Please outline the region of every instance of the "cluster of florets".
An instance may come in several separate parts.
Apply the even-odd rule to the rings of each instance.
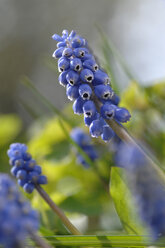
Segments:
[[[165,236],[165,190],[164,183],[157,173],[155,173],[155,170],[147,160],[142,152],[137,148],[131,145],[121,144],[119,147],[118,152],[116,158],[117,165],[123,167],[129,171],[129,180],[132,192],[135,198],[135,202],[142,220],[150,230],[153,238],[155,240],[162,236]]]
[[[25,239],[29,232],[33,232],[38,230],[39,226],[39,217],[37,212],[32,209],[29,203],[24,200],[17,188],[14,181],[6,174],[0,174],[0,246],[13,248],[18,247],[24,247],[23,243]]]
[[[130,118],[130,114],[127,109],[118,107],[119,101],[119,97],[115,94],[110,85],[110,79],[108,75],[100,68],[91,52],[90,51],[86,40],[78,35],[73,31],[69,34],[67,30],[62,31],[62,37],[56,34],[51,37],[57,41],[57,48],[53,54],[53,57],[58,59],[58,69],[61,73],[59,76],[59,80],[60,84],[66,87],[66,93],[68,98],[72,101],[74,101],[73,105],[73,109],[75,114],[84,114],[84,119],[85,125],[89,126],[91,135],[93,137],[97,137],[101,136],[104,141],[109,141],[113,137],[114,133],[113,131],[106,122],[108,120],[114,119],[118,122],[127,122]]]
[[[12,166],[11,171],[12,175],[14,175],[18,180],[18,184],[22,187],[24,188],[25,192],[30,193],[32,193],[34,189],[36,184],[47,184],[47,180],[46,176],[42,175],[42,170],[41,168],[27,151],[27,147],[25,144],[15,143],[10,145],[10,148],[7,153],[10,159],[10,165]]]
[[[86,134],[83,130],[79,128],[76,128],[72,130],[70,135],[71,137],[75,142],[84,152],[91,160],[91,161],[95,161],[98,157],[98,154],[95,148],[91,143],[91,139],[89,135]],[[85,159],[81,154],[77,152],[77,161],[78,163],[83,165],[86,169],[87,167],[88,169],[89,165]]]

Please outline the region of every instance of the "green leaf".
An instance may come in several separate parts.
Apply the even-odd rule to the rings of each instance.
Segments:
[[[140,247],[145,247],[149,246],[154,245],[151,241],[151,237],[146,237],[131,235],[121,235],[123,236],[117,235],[107,236],[91,235],[75,236],[67,235],[69,236],[64,235],[66,236],[53,236],[45,237],[51,244],[55,246],[58,245],[58,247],[62,246],[67,247],[77,247],[81,246],[90,247],[119,247],[124,248],[124,247],[128,248],[129,247],[133,248]],[[157,248],[158,247],[165,247],[165,243],[162,241],[156,243]]]
[[[124,172],[124,169],[115,167],[112,167],[111,172],[111,179],[110,190],[115,206],[116,210],[123,225],[126,231],[130,234],[144,234],[145,231],[140,222],[137,214],[137,210],[133,200],[132,201],[132,196],[127,184],[126,185],[126,180]]]

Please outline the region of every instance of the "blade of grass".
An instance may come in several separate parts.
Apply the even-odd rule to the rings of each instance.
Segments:
[[[116,235],[110,236],[102,236],[90,235],[86,235],[82,236],[54,236],[44,237],[49,240],[52,245],[55,245],[69,247],[77,247],[81,246],[90,247],[121,247],[126,248],[130,247],[134,248],[139,247],[143,247],[156,245],[158,247],[165,247],[165,243],[161,241],[155,244],[154,243],[148,240],[151,240],[151,237],[139,236],[134,236],[136,235],[130,236],[125,235],[121,236]]]

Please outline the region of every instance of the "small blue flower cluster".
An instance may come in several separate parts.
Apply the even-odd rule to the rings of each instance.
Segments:
[[[106,73],[100,68],[90,50],[85,39],[77,35],[75,31],[73,31],[69,34],[67,30],[63,30],[62,36],[55,34],[51,37],[57,41],[57,48],[53,54],[53,57],[58,59],[58,69],[61,73],[59,76],[59,81],[61,85],[66,86],[66,93],[68,98],[72,101],[74,100],[73,109],[75,114],[84,114],[84,119],[85,125],[89,126],[90,132],[92,137],[97,137],[101,136],[104,141],[109,141],[114,135],[113,131],[106,122],[108,120],[114,119],[118,122],[127,122],[130,118],[130,114],[127,109],[118,107],[119,101],[119,97],[115,94],[110,85],[110,79]]]
[[[135,147],[130,145],[124,144],[120,145],[116,159],[118,165],[125,168],[129,170],[129,177],[128,177],[133,195],[135,198],[135,202],[142,220],[150,230],[153,240],[155,240],[162,236],[165,236],[165,187],[164,183],[160,177],[150,163],[146,159],[141,151]]]
[[[98,154],[96,150],[92,144],[91,145],[91,140],[89,135],[86,134],[83,130],[79,128],[76,128],[72,130],[70,135],[71,137],[75,142],[88,156],[91,160],[91,161],[95,161],[98,157]],[[77,153],[77,161],[78,163],[83,165],[85,168],[89,168],[89,165],[85,160],[81,154]]]
[[[46,176],[42,175],[42,171],[40,166],[36,164],[36,162],[27,151],[27,145],[18,143],[14,143],[10,145],[10,148],[7,153],[10,159],[10,164],[12,167],[11,172],[18,180],[18,184],[22,187],[24,188],[25,192],[30,193],[32,193],[35,187],[35,184],[47,184],[47,180]]]
[[[39,227],[39,217],[37,212],[32,209],[29,203],[24,200],[17,188],[14,181],[6,174],[0,174],[0,245],[7,248],[24,247],[24,241],[30,231],[37,231]]]

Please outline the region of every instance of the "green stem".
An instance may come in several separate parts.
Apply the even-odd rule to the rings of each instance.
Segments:
[[[56,205],[45,191],[38,185],[35,186],[35,187],[38,192],[41,196],[47,203],[51,208],[60,218],[69,231],[74,235],[81,235],[80,231],[72,224],[60,208]]]

